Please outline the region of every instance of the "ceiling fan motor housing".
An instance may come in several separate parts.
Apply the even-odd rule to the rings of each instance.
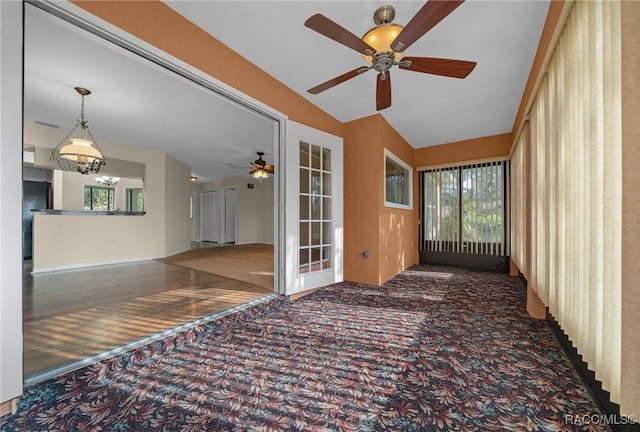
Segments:
[[[259,158],[253,162],[255,163],[253,164],[263,167],[267,164],[266,163],[262,158],[262,157],[264,154],[264,152],[257,152]]]
[[[373,65],[374,69],[378,72],[385,72],[389,70],[394,64],[394,59],[392,53],[383,53],[374,55],[374,61]]]

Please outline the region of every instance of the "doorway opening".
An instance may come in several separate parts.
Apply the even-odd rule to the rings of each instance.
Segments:
[[[272,213],[266,218],[250,221],[240,218],[240,209],[252,203],[250,192],[244,192],[252,181],[247,172],[222,178],[191,164],[182,156],[206,140],[206,147],[197,149],[201,158],[213,153],[219,158],[226,149],[212,144],[216,135],[210,132],[205,139],[186,139],[175,154],[165,148],[149,148],[143,138],[125,130],[129,121],[122,120],[116,127],[103,128],[101,146],[113,162],[134,162],[144,166],[143,186],[134,188],[144,194],[144,215],[138,219],[113,216],[98,231],[117,221],[121,226],[110,233],[110,241],[91,245],[75,245],[97,250],[109,258],[91,265],[70,263],[43,265],[27,277],[23,287],[25,360],[25,382],[30,385],[164,335],[169,328],[185,328],[179,324],[200,322],[203,317],[214,317],[232,307],[257,301],[284,291],[281,273],[276,271],[282,252],[279,247],[281,216],[277,212],[281,186],[278,173],[269,179],[271,189],[257,200],[271,199],[271,206],[260,205],[258,210]],[[160,51],[152,52],[129,41],[128,36],[118,35],[101,28],[99,23],[80,20],[73,11],[74,5],[52,3],[25,4],[25,68],[24,75],[25,145],[36,146],[36,159],[29,167],[55,169],[47,164],[47,143],[55,145],[59,139],[39,139],[51,132],[54,136],[62,131],[33,121],[48,112],[56,112],[56,108],[37,99],[43,92],[31,72],[38,68],[41,72],[48,59],[29,57],[42,54],[33,47],[42,45],[52,52],[56,34],[67,34],[68,38],[59,44],[66,52],[80,52],[67,43],[71,40],[93,47],[88,51],[119,53],[132,67],[147,68],[155,77],[141,79],[150,82],[168,76],[180,82],[181,88],[176,91],[192,104],[195,98],[207,99],[221,109],[209,109],[209,119],[218,118],[235,127],[228,130],[229,134],[255,129],[228,120],[232,115],[247,121],[254,119],[263,131],[259,150],[266,150],[276,166],[280,167],[280,150],[284,137],[283,117],[229,89],[197,70],[168,57]],[[253,281],[245,281],[225,275],[168,263],[164,259],[191,248],[191,241],[203,237],[208,240],[246,246],[255,243],[265,243],[271,250],[270,276],[260,269],[261,277],[270,277],[271,285],[268,289]],[[90,322],[99,323],[92,342],[112,336],[112,345],[106,346],[84,340],[72,346],[61,343],[53,333],[62,321],[72,325],[61,330],[66,334],[91,334],[87,326]],[[209,186],[224,180],[227,186],[217,191],[217,228],[196,222],[203,214],[204,203],[215,198],[206,195]],[[64,214],[55,216],[35,213],[35,223],[46,227],[74,216]],[[106,316],[119,316],[124,324],[130,319],[121,314],[126,310],[133,311],[137,325],[125,324],[118,333]],[[140,261],[128,256],[111,255],[110,242],[119,240],[119,251],[142,250],[136,256],[148,259]],[[53,177],[53,200],[40,208],[64,206],[63,193]],[[160,292],[152,276],[158,274],[173,274],[172,282]],[[229,154],[226,165],[254,155],[256,148],[245,148],[239,155]],[[211,306],[211,298],[235,298],[235,306],[227,304],[224,310]],[[143,308],[142,303],[150,304],[171,297],[175,299],[154,312]],[[118,111],[111,108],[101,114],[97,104],[92,119],[106,119]],[[140,156],[152,152],[163,153],[163,162],[157,164]],[[172,103],[180,108],[181,99],[171,92],[172,84],[164,88]],[[98,287],[96,295],[83,296],[77,291],[89,285]],[[54,297],[68,299],[46,306],[46,320],[41,319],[47,298]],[[82,78],[63,73],[65,78],[50,77],[54,82],[63,83]],[[86,310],[106,311],[111,309],[112,314],[99,314],[86,321]],[[236,150],[244,139],[224,137]],[[200,179],[196,185],[181,184],[189,181],[189,174],[196,174]],[[151,323],[159,316],[165,321],[165,327],[153,327]],[[35,242],[35,257],[44,250],[39,238]],[[177,129],[184,122],[174,115],[172,126]],[[89,63],[105,69],[110,60]],[[140,144],[123,141],[123,136],[140,139]],[[98,219],[93,216],[81,216],[86,224]],[[99,73],[86,70],[87,76],[97,80]],[[180,307],[182,303],[198,306],[188,311]],[[137,231],[127,231],[130,223],[138,223]],[[167,199],[169,194],[180,194],[179,200]],[[195,129],[194,124],[208,124],[196,119],[188,128]],[[117,275],[108,285],[106,274]],[[101,91],[95,91],[91,101],[98,99]],[[148,230],[157,234],[135,236]],[[264,236],[266,226],[270,231],[270,240]],[[112,136],[105,131],[117,130],[121,132]],[[34,204],[25,203],[24,208],[30,211]],[[41,44],[43,33],[50,44]],[[40,360],[55,358],[59,359],[52,363]],[[42,283],[42,276],[49,278],[49,284]],[[58,56],[55,64],[66,64]],[[178,171],[166,169],[167,165],[177,167]],[[196,290],[201,301],[194,303]],[[115,154],[114,149],[123,149],[122,154]],[[104,172],[118,177],[120,172]],[[144,334],[136,333],[136,329],[147,330]],[[92,297],[98,300],[92,303],[85,300]],[[156,245],[156,249],[143,249],[150,245]],[[26,361],[33,361],[39,365],[27,365]],[[93,180],[84,176],[84,184]],[[57,248],[68,243],[58,241]],[[115,287],[129,287],[121,292]],[[96,124],[94,131],[97,135],[100,129]],[[136,102],[145,101],[143,94]],[[133,72],[129,78],[141,76]],[[108,89],[108,82],[99,83]],[[64,101],[62,96],[51,100]],[[106,170],[119,166],[113,163]],[[156,118],[155,125],[164,123]],[[162,93],[149,91],[148,95]],[[115,190],[114,201],[119,198]]]

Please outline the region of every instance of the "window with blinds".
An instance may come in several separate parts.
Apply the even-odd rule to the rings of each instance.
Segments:
[[[503,256],[507,254],[508,195],[505,191],[507,187],[508,160],[428,170],[421,173],[422,223],[422,250],[434,252],[446,252]]]

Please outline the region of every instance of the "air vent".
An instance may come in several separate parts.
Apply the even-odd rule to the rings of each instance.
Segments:
[[[60,128],[60,126],[52,124],[37,120],[35,120],[34,123],[40,125],[48,127],[58,129],[56,128]]]

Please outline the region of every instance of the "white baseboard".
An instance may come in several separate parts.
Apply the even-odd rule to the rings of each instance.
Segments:
[[[246,242],[236,242],[235,245],[246,245],[257,244],[272,245],[273,247],[274,243],[272,242],[253,241],[250,241]]]
[[[159,256],[152,256],[148,257],[136,257],[135,259],[121,260],[115,260],[103,262],[86,263],[55,267],[49,267],[43,268],[33,269],[31,273],[35,275],[39,274],[55,272],[60,272],[74,270],[80,270],[95,267],[99,267],[113,265],[117,265],[140,262],[143,261],[148,261],[160,258],[164,258]]]

